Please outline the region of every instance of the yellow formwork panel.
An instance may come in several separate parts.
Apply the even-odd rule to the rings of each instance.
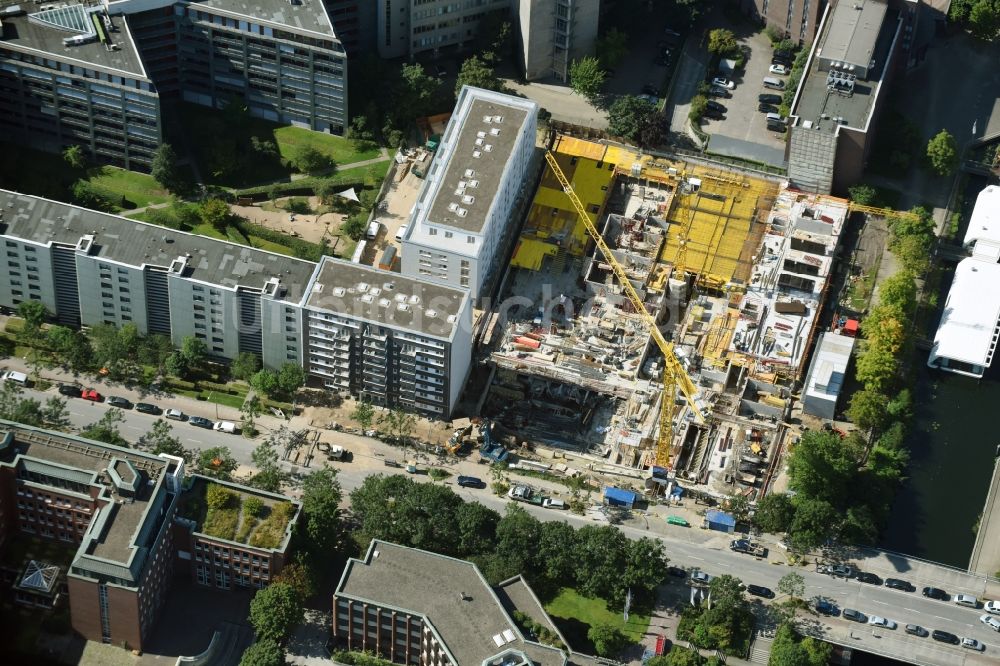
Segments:
[[[518,243],[511,261],[511,264],[516,267],[525,268],[536,271],[540,270],[545,257],[555,255],[558,251],[558,247],[553,244],[529,238],[521,238]]]
[[[588,158],[597,161],[603,160],[607,148],[605,145],[582,139],[565,135],[559,135],[556,140],[553,146],[553,153]],[[561,160],[559,165],[562,166]]]

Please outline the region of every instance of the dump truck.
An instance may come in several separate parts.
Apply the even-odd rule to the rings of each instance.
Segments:
[[[767,549],[765,547],[758,543],[753,542],[748,539],[738,539],[732,541],[730,544],[730,549],[734,551],[751,555],[755,557],[765,557],[767,553]]]

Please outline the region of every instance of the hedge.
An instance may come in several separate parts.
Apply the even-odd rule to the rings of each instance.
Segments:
[[[296,258],[317,262],[326,254],[328,254],[329,247],[324,244],[317,244],[265,227],[242,220],[235,225],[244,236],[250,236],[288,247]]]
[[[317,184],[321,182],[329,182],[339,187],[348,188],[353,187],[360,190],[364,187],[364,183],[358,180],[356,173],[345,176],[317,177],[308,177],[288,182],[265,185],[236,190],[232,192],[233,196],[240,197],[249,197],[255,201],[268,199],[272,191],[282,196],[297,195],[312,195]]]

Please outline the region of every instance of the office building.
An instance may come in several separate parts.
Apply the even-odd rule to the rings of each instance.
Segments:
[[[350,58],[355,58],[376,52],[376,18],[377,8],[381,3],[364,0],[325,0],[327,11],[333,24],[336,35]]]
[[[402,244],[401,274],[469,290],[474,302],[483,296],[502,261],[500,254],[516,231],[517,220],[511,218],[522,198],[530,195],[524,186],[534,150],[538,106],[529,100],[466,86],[461,92],[417,199]]]
[[[379,55],[384,58],[412,57],[421,53],[430,52],[434,54],[457,52],[474,48],[479,22],[488,13],[497,12],[508,15],[512,0],[389,0],[378,0],[377,4],[376,37]]]
[[[0,133],[5,141],[21,141],[53,152],[71,144],[80,145],[96,160],[135,170],[148,170],[155,150],[162,139],[159,97],[139,55],[128,24],[122,17],[109,15],[102,6],[77,4],[43,7],[0,0]],[[28,14],[25,7],[35,10]]]
[[[903,3],[900,8],[893,8],[883,0],[856,0],[840,2],[827,7],[792,106],[789,121],[789,138],[786,150],[789,180],[792,186],[807,191],[821,193],[841,193],[860,179],[873,143],[874,129],[885,98],[885,89],[898,63],[905,62],[905,56],[897,53],[908,50],[916,19],[915,3]]]
[[[599,663],[594,658],[536,642],[525,637],[511,616],[517,611],[524,613],[559,637],[565,647],[566,642],[545,612],[531,588],[519,576],[503,582],[495,589],[489,585],[476,566],[469,562],[373,539],[364,559],[351,559],[346,566],[333,597],[333,635],[338,644],[352,651],[373,652],[394,663],[427,666],[510,665],[525,666],[586,666]]]
[[[472,320],[470,299],[466,291],[327,257],[320,263],[303,299],[305,367],[309,375],[323,381],[325,386],[379,405],[402,408],[446,419],[454,409],[470,368],[472,344]]]
[[[301,317],[298,303],[316,267],[314,263],[40,198],[0,190],[0,242],[4,243],[0,263],[0,307],[14,309],[22,300],[40,300],[57,322],[72,326],[135,324],[141,334],[166,334],[178,347],[184,337],[193,336],[204,341],[210,354],[222,358],[233,358],[242,351],[258,354],[266,367],[277,367],[287,361],[301,363]]]
[[[533,80],[553,77],[559,81],[569,83],[569,66],[575,60],[594,55],[601,9],[601,0],[516,0],[519,54],[526,79]]]
[[[813,39],[822,11],[827,3],[823,0],[740,0],[740,8],[745,14],[778,31],[788,39],[806,45]]]

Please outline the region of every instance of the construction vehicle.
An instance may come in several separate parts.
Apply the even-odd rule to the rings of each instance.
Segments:
[[[480,425],[480,430],[483,440],[480,450],[480,455],[482,459],[490,463],[503,463],[508,457],[508,452],[502,443],[494,439],[492,432],[492,422],[488,419],[483,419]]]
[[[538,506],[542,505],[546,498],[529,486],[523,485],[514,485],[508,492],[508,497],[514,500]]]
[[[472,424],[456,430],[445,445],[445,448],[449,454],[456,455],[464,449],[468,443],[468,438],[472,431]]]
[[[551,170],[556,177],[604,259],[611,268],[632,305],[636,315],[642,318],[649,329],[651,336],[664,357],[663,388],[660,404],[659,431],[655,456],[656,465],[671,468],[670,451],[673,435],[673,410],[678,387],[698,422],[704,423],[709,413],[696,387],[673,350],[673,344],[665,339],[654,318],[646,308],[644,303],[629,280],[626,272],[616,259],[569,182],[551,151],[546,151],[545,156]]]

